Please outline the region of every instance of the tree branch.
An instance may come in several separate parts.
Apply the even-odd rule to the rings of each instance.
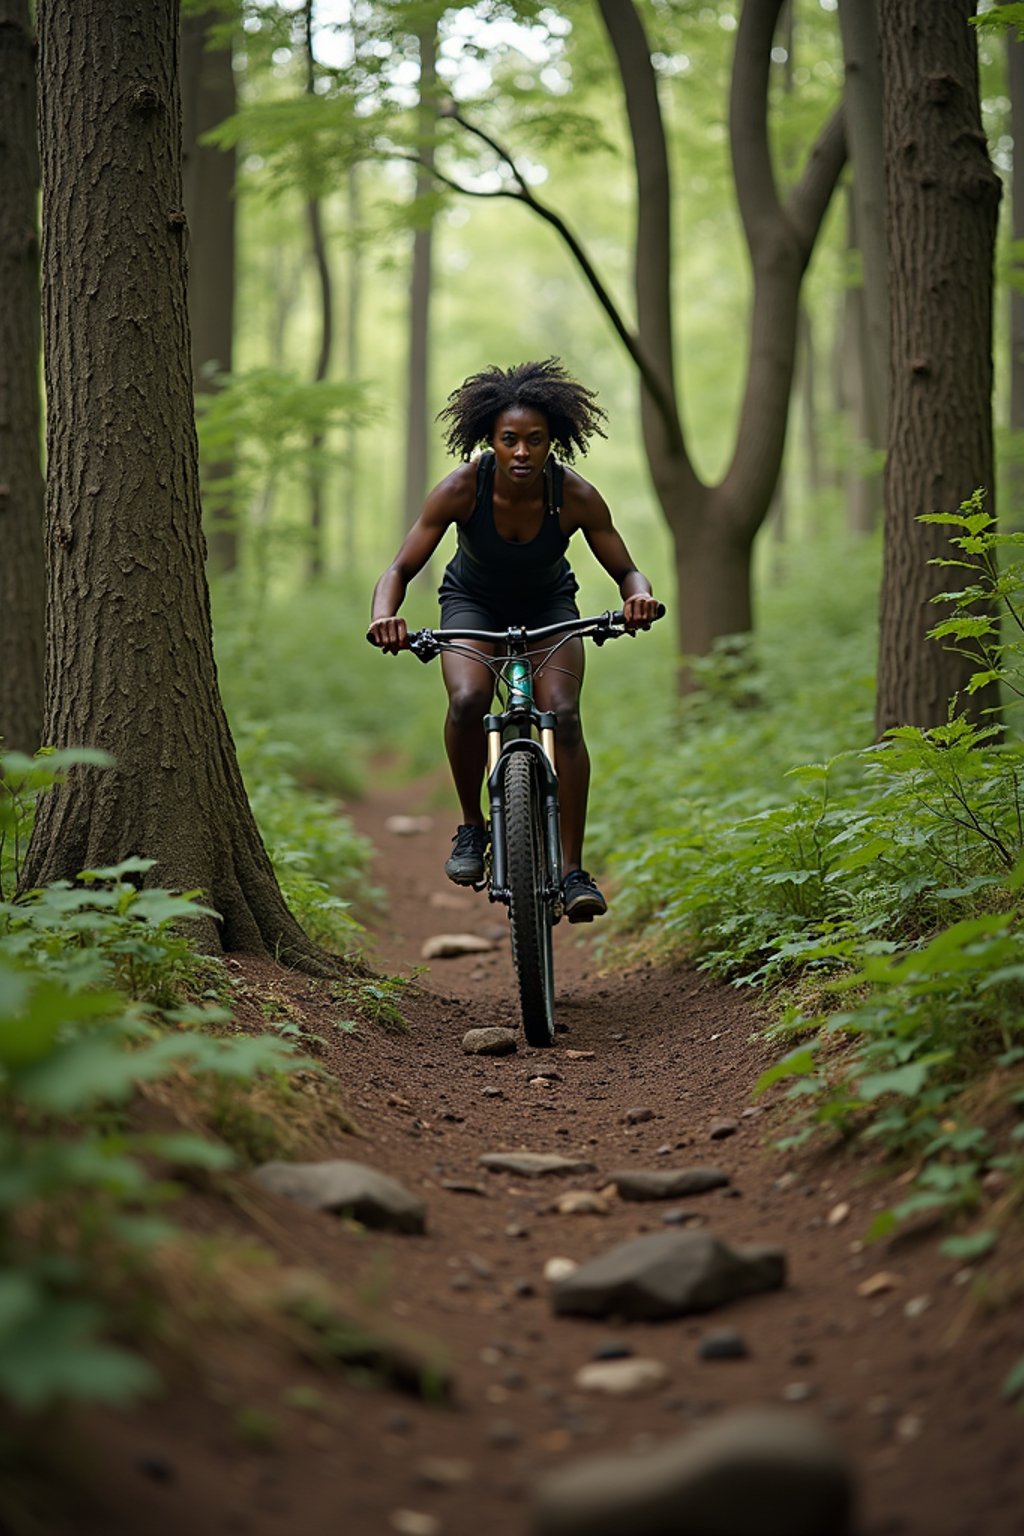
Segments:
[[[488,147],[509,170],[515,182],[514,188],[504,188],[494,192],[482,192],[463,186],[434,166],[429,167],[432,176],[463,195],[482,197],[507,197],[521,202],[554,228],[568,249],[639,373],[643,382],[666,421],[678,422],[674,401],[667,393],[638,336],[629,328],[579,240],[558,213],[536,197],[509,151],[491,135],[473,123],[452,106],[442,113]],[[420,157],[404,154],[397,157],[419,165],[425,164]]]
[[[844,107],[840,106],[822,128],[810,152],[803,175],[791,191],[786,204],[786,212],[809,258],[814,246],[824,216],[847,158],[847,139]]]

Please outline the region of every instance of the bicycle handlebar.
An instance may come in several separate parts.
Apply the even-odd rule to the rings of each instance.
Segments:
[[[448,642],[472,640],[496,644],[512,644],[529,646],[560,635],[567,636],[574,633],[591,636],[597,644],[635,631],[627,630],[623,611],[619,609],[594,616],[564,621],[532,630],[513,625],[499,631],[484,631],[465,629],[424,629],[409,632],[407,646],[420,660],[426,662],[434,658]],[[659,602],[655,620],[664,617],[666,607]]]

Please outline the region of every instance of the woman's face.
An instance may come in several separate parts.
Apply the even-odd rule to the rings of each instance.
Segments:
[[[551,449],[551,441],[547,420],[541,412],[527,407],[513,407],[498,416],[491,442],[496,458],[496,471],[515,487],[525,488],[533,486],[541,476]]]

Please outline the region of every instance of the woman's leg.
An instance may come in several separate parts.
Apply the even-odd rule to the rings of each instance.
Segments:
[[[486,763],[486,741],[482,721],[493,701],[493,677],[487,666],[462,655],[444,651],[441,658],[443,674],[449,701],[444,730],[445,745],[460,806],[463,824],[483,826],[484,820],[481,805],[481,795]],[[477,642],[465,643],[486,656],[493,654],[493,648]]]
[[[551,661],[535,677],[535,694],[539,708],[553,712],[557,719],[556,746],[556,768],[559,779],[559,798],[564,874],[581,868],[590,776],[590,762],[581,727],[579,703],[584,671],[584,643],[580,637],[574,637],[557,651]]]

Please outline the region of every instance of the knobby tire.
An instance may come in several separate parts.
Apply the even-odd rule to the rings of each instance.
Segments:
[[[548,1047],[554,1042],[554,984],[550,908],[545,900],[546,864],[542,805],[536,770],[530,753],[513,750],[506,759],[503,776],[510,920],[513,958],[517,975],[524,1031],[527,1042],[534,1047]]]

